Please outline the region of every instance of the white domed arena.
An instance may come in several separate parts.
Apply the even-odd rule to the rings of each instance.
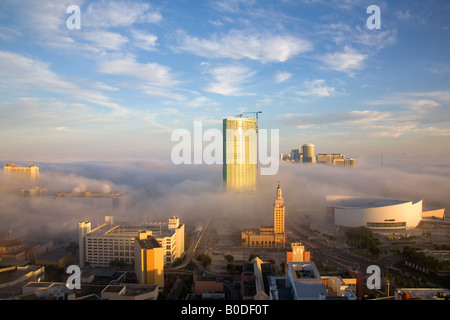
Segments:
[[[334,220],[335,225],[341,227],[357,227],[364,226],[374,230],[402,230],[411,229],[417,227],[422,218],[422,212],[423,206],[422,199],[412,201],[378,198],[371,198],[344,196],[327,196],[327,213],[330,218]]]

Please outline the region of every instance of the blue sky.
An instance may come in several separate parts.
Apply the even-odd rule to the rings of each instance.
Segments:
[[[124,157],[149,158],[170,161],[170,150],[176,144],[169,139],[174,129],[192,129],[195,120],[202,120],[205,128],[221,128],[222,118],[246,112],[261,111],[260,128],[280,130],[280,152],[285,153],[305,143],[316,144],[316,152],[341,153],[355,157],[369,154],[392,153],[415,153],[450,154],[450,4],[447,0],[435,1],[340,1],[336,0],[222,1],[156,1],[2,0],[0,6],[0,159],[37,160],[44,158],[107,159]],[[70,15],[65,10],[71,5],[79,5],[81,13],[81,29],[67,29],[66,22]],[[381,11],[381,29],[367,29],[366,22],[370,15],[366,11],[370,5],[378,5]]]

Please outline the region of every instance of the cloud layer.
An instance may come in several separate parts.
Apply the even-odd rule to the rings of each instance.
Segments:
[[[254,225],[272,223],[272,208],[278,180],[282,187],[287,209],[286,214],[294,221],[307,218],[323,223],[326,214],[325,201],[327,195],[332,194],[395,198],[406,200],[424,199],[426,205],[449,207],[448,191],[450,187],[450,168],[446,160],[415,158],[411,155],[400,159],[386,157],[384,168],[371,159],[358,159],[358,166],[353,168],[337,167],[322,165],[301,165],[282,162],[277,176],[259,176],[258,191],[251,195],[227,193],[223,191],[221,166],[176,166],[157,161],[133,162],[126,163],[112,162],[44,163],[40,164],[41,174],[39,184],[48,188],[50,195],[62,191],[67,192],[79,188],[98,192],[106,189],[127,193],[119,210],[101,210],[59,203],[50,198],[21,198],[20,190],[31,186],[30,182],[10,178],[0,172],[0,234],[5,234],[11,228],[17,236],[36,237],[76,237],[77,223],[82,220],[91,220],[94,224],[101,223],[106,215],[114,215],[118,221],[165,221],[170,215],[177,215],[192,228],[208,219],[223,216],[236,225],[237,230],[245,222]]]

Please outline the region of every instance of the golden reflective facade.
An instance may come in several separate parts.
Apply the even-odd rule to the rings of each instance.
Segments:
[[[28,177],[32,180],[38,180],[39,176],[39,169],[40,168],[35,165],[31,165],[28,167],[23,167],[17,166],[14,164],[6,164],[4,167],[4,172],[7,173],[14,173],[19,174],[23,176]]]
[[[256,118],[238,117],[229,118],[223,119],[223,158],[223,179],[227,190],[241,192],[252,191],[256,190],[257,176],[257,122]]]

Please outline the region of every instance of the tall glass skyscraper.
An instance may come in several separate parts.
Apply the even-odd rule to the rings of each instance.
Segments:
[[[223,119],[223,178],[226,189],[239,192],[253,191],[256,190],[257,176],[257,163],[258,159],[257,154],[258,150],[257,127],[257,119],[246,117],[232,117]]]

